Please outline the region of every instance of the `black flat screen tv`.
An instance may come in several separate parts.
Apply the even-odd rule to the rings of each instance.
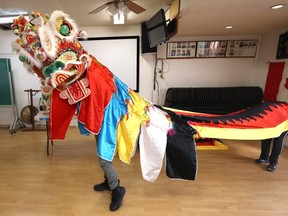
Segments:
[[[168,34],[167,24],[166,22],[165,13],[163,9],[160,9],[154,16],[147,21],[146,22],[146,26],[149,42],[150,48],[157,46],[157,45],[165,42],[169,39]]]
[[[142,22],[141,25],[141,48],[142,54],[149,53],[156,53],[157,51],[157,46],[150,48],[150,44],[149,42],[148,35],[146,27],[146,22]]]

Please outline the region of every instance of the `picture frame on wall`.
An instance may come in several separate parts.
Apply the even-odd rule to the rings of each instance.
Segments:
[[[249,40],[220,40],[198,41],[185,41],[171,42],[167,42],[166,55],[167,59],[172,59],[195,58],[253,58],[256,56],[258,45],[258,40],[253,39]],[[287,54],[288,46],[288,32],[286,35],[281,37],[281,40],[279,40],[279,47],[282,49],[278,53],[281,58],[288,58]],[[283,46],[286,45],[287,50],[286,48],[283,52]]]
[[[282,34],[280,34],[279,39],[278,46],[277,50],[276,59],[283,59],[288,58],[288,31]]]
[[[196,57],[199,58],[220,58],[225,57],[227,42],[228,41],[217,40],[215,41],[198,41],[197,44]]]
[[[233,41],[228,41],[227,46],[226,53],[226,57],[255,57],[256,55],[257,48],[258,44],[258,41],[256,40],[231,40]]]
[[[167,48],[166,57],[169,58],[179,58],[177,59],[184,58],[195,58],[196,50],[196,42],[192,41],[183,41],[179,42],[167,42]]]

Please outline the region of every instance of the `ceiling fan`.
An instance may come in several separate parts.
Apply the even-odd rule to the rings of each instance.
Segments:
[[[95,14],[105,9],[105,8],[109,8],[108,9],[112,14],[116,12],[117,13],[116,11],[123,10],[121,11],[127,14],[131,11],[137,14],[139,14],[145,11],[146,11],[146,9],[135,3],[131,0],[114,0],[109,2],[107,2],[88,13],[91,14]]]

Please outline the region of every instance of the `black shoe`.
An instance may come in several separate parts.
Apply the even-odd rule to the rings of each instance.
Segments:
[[[121,207],[125,193],[126,191],[124,187],[121,187],[118,183],[118,186],[114,189],[112,191],[112,197],[110,207],[110,211],[115,211]]]
[[[108,184],[108,181],[105,177],[105,181],[99,184],[94,185],[94,190],[97,191],[101,191],[110,190],[110,188]]]
[[[258,164],[262,164],[269,163],[269,162],[268,158],[267,160],[263,159],[259,159],[261,158],[257,159],[254,161]]]
[[[274,172],[276,169],[276,164],[272,164],[274,163],[270,164],[267,166],[267,170],[271,172]]]

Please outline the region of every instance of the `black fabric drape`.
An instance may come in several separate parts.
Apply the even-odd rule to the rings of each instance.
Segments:
[[[195,180],[197,173],[197,158],[195,141],[193,136],[196,134],[196,130],[187,124],[187,120],[182,119],[179,115],[177,115],[173,112],[157,106],[159,108],[166,112],[170,116],[173,123],[174,133],[170,133],[167,137],[166,158],[166,175],[171,178],[183,179],[190,180]]]

